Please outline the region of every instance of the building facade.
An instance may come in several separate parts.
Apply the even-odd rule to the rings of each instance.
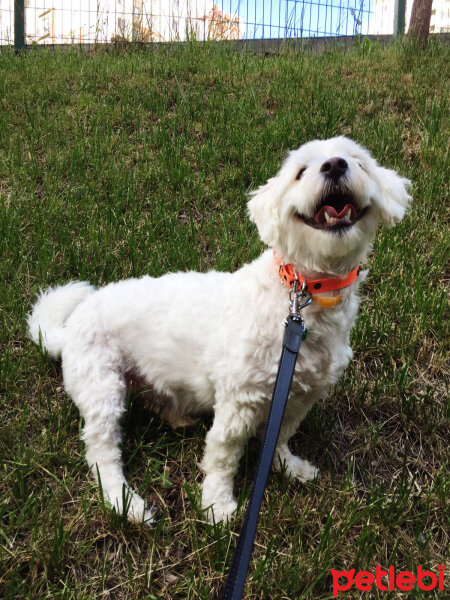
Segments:
[[[25,27],[27,44],[98,43],[121,41],[182,41],[195,38],[199,40],[218,39],[239,39],[244,36],[245,28],[237,15],[226,14],[211,0],[78,0],[73,3],[66,0],[25,0]],[[3,43],[12,43],[14,37],[13,26],[14,0],[1,0],[0,25],[0,38]]]
[[[375,0],[374,13],[373,33],[378,35],[383,34],[392,34],[394,31],[394,24],[396,3],[395,0]],[[433,0],[430,27],[430,33],[442,33],[450,31],[450,0]],[[406,0],[405,23],[405,31],[408,31],[412,8],[413,0]]]

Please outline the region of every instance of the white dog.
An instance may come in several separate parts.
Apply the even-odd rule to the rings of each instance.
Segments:
[[[135,521],[151,521],[153,512],[147,509],[144,500],[127,485],[122,469],[120,445],[127,382],[138,379],[152,389],[163,414],[173,425],[185,425],[191,417],[213,410],[214,422],[207,435],[202,467],[205,473],[201,504],[216,521],[229,517],[237,507],[233,492],[233,481],[246,440],[266,419],[278,366],[284,332],[283,321],[288,312],[289,284],[280,284],[279,261],[288,265],[281,273],[296,273],[305,278],[315,301],[302,311],[309,335],[301,348],[273,465],[304,482],[315,478],[317,471],[311,464],[291,453],[287,443],[314,402],[324,395],[338,379],[353,355],[348,340],[359,306],[357,267],[365,258],[380,221],[389,228],[401,220],[410,199],[405,187],[411,182],[378,165],[365,149],[347,138],[339,137],[323,141],[313,141],[290,153],[278,174],[253,193],[248,206],[251,219],[256,223],[261,239],[271,248],[235,273],[211,272],[204,274],[189,272],[121,281],[97,290],[84,282],[75,282],[42,292],[28,318],[30,336],[55,358],[62,357],[65,388],[78,407],[84,422],[83,436],[87,461],[95,479],[100,478],[105,497],[118,512],[124,511]]]

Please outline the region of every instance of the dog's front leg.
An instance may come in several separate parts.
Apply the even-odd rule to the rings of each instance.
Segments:
[[[273,468],[278,471],[284,470],[288,476],[296,478],[303,482],[315,479],[319,471],[306,460],[294,455],[290,450],[288,444],[289,439],[295,434],[301,422],[305,417],[310,407],[314,402],[310,399],[301,403],[292,398],[287,405],[278,440],[273,463]]]
[[[238,399],[234,402],[216,403],[214,422],[206,437],[206,444],[201,466],[206,475],[202,487],[202,508],[207,511],[208,520],[217,522],[228,519],[238,506],[233,494],[233,480],[238,468],[240,459],[243,453],[246,440],[254,434],[256,425],[259,402],[254,403]]]

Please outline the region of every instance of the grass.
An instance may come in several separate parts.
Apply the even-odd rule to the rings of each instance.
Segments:
[[[159,522],[153,530],[127,523],[108,509],[88,476],[79,435],[80,417],[63,390],[61,369],[26,338],[24,319],[39,287],[84,278],[97,285],[127,277],[191,269],[233,270],[258,255],[262,247],[246,215],[246,193],[275,173],[288,150],[310,139],[345,133],[369,148],[381,163],[412,179],[414,203],[408,217],[395,230],[379,232],[370,261],[361,314],[351,338],[356,358],[329,397],[314,408],[293,440],[294,449],[319,467],[321,474],[315,483],[287,485],[281,474],[271,475],[246,588],[246,599],[332,598],[330,569],[374,569],[377,564],[415,572],[419,564],[436,572],[436,566],[448,559],[448,392],[445,266],[448,253],[446,186],[448,179],[448,49],[435,43],[422,53],[403,43],[385,49],[366,41],[347,53],[335,52],[320,55],[284,53],[276,57],[251,56],[193,44],[179,50],[81,54],[38,51],[17,57],[7,51],[0,54],[0,125],[1,367],[1,514],[0,595],[6,599],[214,599],[224,582],[243,515],[228,525],[207,526],[199,509],[201,475],[197,466],[209,420],[183,432],[173,432],[134,397],[130,397],[124,444],[125,469],[132,484],[159,509]],[[236,481],[242,505],[249,495],[259,444],[251,441]],[[393,591],[389,597],[418,598],[424,595],[417,588],[407,594]],[[346,597],[369,597],[354,588]],[[376,588],[369,598],[382,598]]]

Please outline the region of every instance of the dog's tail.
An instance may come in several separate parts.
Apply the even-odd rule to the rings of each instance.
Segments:
[[[72,282],[66,285],[42,290],[27,319],[29,336],[37,345],[42,344],[52,358],[59,359],[63,346],[66,320],[78,305],[96,289],[86,282]]]

